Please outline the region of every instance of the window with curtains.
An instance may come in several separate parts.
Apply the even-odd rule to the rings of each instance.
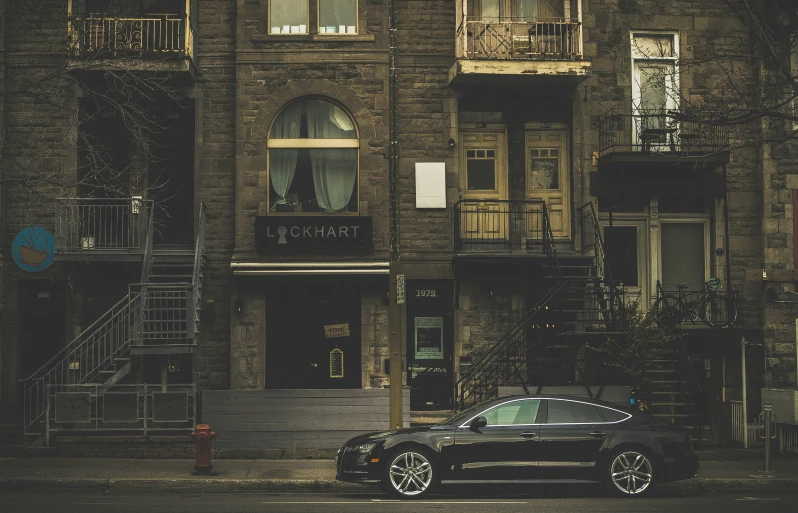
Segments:
[[[358,202],[358,152],[359,142],[355,125],[350,115],[335,103],[319,98],[306,98],[290,104],[284,108],[276,118],[270,132],[268,142],[269,212],[357,212]]]
[[[310,34],[314,26],[317,34],[358,34],[357,16],[358,0],[269,0],[269,34]]]

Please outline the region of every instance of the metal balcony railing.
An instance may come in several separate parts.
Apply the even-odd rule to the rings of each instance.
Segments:
[[[107,17],[100,15],[92,15],[72,19],[72,54],[76,56],[97,55],[146,55],[183,54],[193,57],[193,30],[188,16],[180,14],[148,14],[140,17]]]
[[[457,30],[457,47],[458,57],[472,59],[504,59],[577,60],[582,59],[581,24],[578,19],[562,18],[555,18],[531,20],[507,18],[495,19],[472,19],[464,18]]]
[[[552,238],[549,227],[549,214],[545,203],[541,200],[460,200],[454,206],[455,236],[455,251],[459,253],[472,252],[509,252],[522,250],[530,253],[535,252],[548,256],[553,249]]]
[[[729,149],[729,127],[722,124],[722,118],[718,118],[717,122],[687,120],[681,119],[678,112],[672,111],[633,109],[632,114],[612,110],[600,118],[599,147],[601,153],[616,152],[662,152],[680,153],[697,156],[715,153]]]
[[[745,320],[749,315],[745,305],[742,285],[734,285],[730,289],[725,289],[708,292],[704,289],[699,289],[699,285],[695,285],[692,290],[659,290],[657,294],[650,298],[650,304],[652,308],[667,309],[674,312],[666,317],[671,321],[683,326],[700,326],[704,325],[725,328],[733,326],[738,328],[753,325],[752,319]]]
[[[137,253],[144,250],[152,207],[152,201],[135,198],[107,199],[81,198],[58,198],[56,202],[56,230],[55,237],[57,253],[70,253],[95,250],[108,252]]]

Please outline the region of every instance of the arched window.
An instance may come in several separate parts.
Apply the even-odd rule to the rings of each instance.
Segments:
[[[358,151],[359,143],[354,120],[342,108],[327,100],[316,98],[306,98],[290,104],[283,109],[276,118],[271,128],[268,141],[269,207],[270,212],[358,212]]]

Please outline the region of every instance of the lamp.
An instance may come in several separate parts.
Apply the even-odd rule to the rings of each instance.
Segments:
[[[452,138],[450,138],[448,142],[448,145],[450,149],[454,149],[456,141]]]
[[[238,312],[241,313],[243,309],[243,301],[241,297],[239,296],[238,296],[234,303],[235,306]]]

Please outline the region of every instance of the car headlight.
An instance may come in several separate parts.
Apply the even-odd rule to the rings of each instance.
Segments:
[[[354,446],[350,449],[350,450],[364,454],[368,453],[372,451],[376,444],[377,443],[371,443],[367,444],[362,444]]]

